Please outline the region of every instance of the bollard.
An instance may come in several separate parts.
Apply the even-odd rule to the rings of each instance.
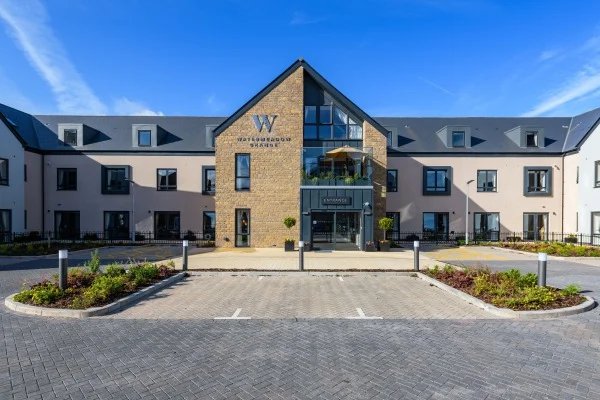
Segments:
[[[299,270],[302,271],[304,270],[304,241],[300,241],[298,242],[299,250]]]
[[[68,262],[68,250],[59,250],[58,256],[59,258],[59,288],[63,290],[67,289]]]
[[[188,269],[188,251],[189,241],[184,239],[182,244],[183,246],[183,262],[182,269],[183,271],[187,271]]]
[[[414,271],[418,272],[419,270],[419,248],[420,244],[418,240],[414,241]]]
[[[538,286],[542,287],[546,286],[546,280],[547,260],[547,254],[545,253],[538,253]]]

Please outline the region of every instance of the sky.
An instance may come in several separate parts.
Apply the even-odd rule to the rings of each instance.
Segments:
[[[301,1],[201,0],[0,0],[0,102],[34,114],[229,116],[297,59],[302,58],[371,116],[572,116],[600,106],[600,1],[489,0]]]

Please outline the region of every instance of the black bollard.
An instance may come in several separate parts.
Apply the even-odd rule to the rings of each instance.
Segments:
[[[59,277],[58,281],[60,290],[66,290],[67,286],[68,264],[68,250],[59,250],[58,256],[59,258]]]

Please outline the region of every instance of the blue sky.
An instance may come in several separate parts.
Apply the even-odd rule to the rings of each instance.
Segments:
[[[600,106],[600,1],[401,0],[393,1],[289,1],[79,0],[0,0],[0,102],[34,113],[99,114],[229,115],[294,61],[301,56],[358,105],[373,116],[468,116],[573,115]]]

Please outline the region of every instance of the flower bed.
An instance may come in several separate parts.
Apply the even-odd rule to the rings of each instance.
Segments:
[[[584,302],[586,298],[579,294],[580,288],[576,285],[568,285],[562,290],[550,287],[537,287],[537,275],[532,273],[522,274],[518,270],[514,269],[502,272],[492,272],[486,268],[469,268],[461,270],[447,266],[442,269],[436,267],[425,272],[430,276],[448,285],[480,299],[497,307],[508,308],[517,311],[544,310],[563,308],[578,305]]]
[[[38,243],[24,243],[4,244],[0,245],[0,255],[5,256],[34,256],[54,254],[58,253],[58,250],[62,250],[65,249],[70,251],[74,251],[101,247],[111,245],[109,246],[119,245],[117,244],[110,244],[95,242],[86,242],[62,243],[52,242],[50,246],[45,243],[40,242]]]
[[[510,242],[493,242],[479,243],[479,245],[486,245],[536,253],[543,252],[552,255],[567,257],[600,257],[600,248],[586,245],[577,245],[569,243],[557,242]]]
[[[61,290],[57,283],[57,277],[37,283],[21,291],[14,296],[15,301],[26,304],[55,308],[83,309],[102,306],[176,274],[173,264],[167,265],[157,265],[149,263],[131,265],[128,269],[118,265],[109,265],[104,272],[90,270],[86,268],[73,268],[69,270],[67,282],[67,289]]]

